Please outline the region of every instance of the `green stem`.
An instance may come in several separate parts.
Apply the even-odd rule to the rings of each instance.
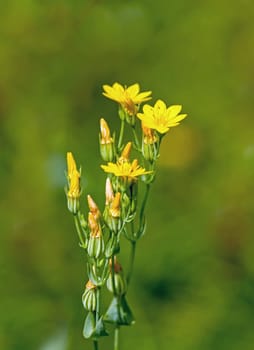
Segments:
[[[133,270],[135,257],[136,249],[136,241],[131,241],[131,246],[130,261],[129,270],[127,278],[127,285],[129,285]]]
[[[140,221],[140,226],[143,220],[145,208],[149,194],[150,186],[150,184],[147,184],[146,187],[145,193],[142,204],[140,212],[140,217],[139,215]]]
[[[119,335],[120,327],[118,326],[116,326],[114,333],[114,350],[119,350]]]
[[[98,340],[93,340],[94,350],[99,350],[99,347]]]
[[[100,289],[101,288],[97,287],[96,292],[96,316],[95,314],[96,318],[96,324],[99,320],[100,304]]]
[[[137,135],[136,131],[135,126],[132,126],[132,128],[134,139],[134,143],[138,151],[140,151],[140,145]]]
[[[115,257],[113,253],[111,260],[112,265],[111,266],[111,272],[112,282],[113,292],[114,296],[117,296],[115,284],[115,264],[114,266],[115,262]]]
[[[86,245],[83,239],[81,230],[79,224],[79,223],[77,215],[74,215],[74,219],[75,225],[79,238],[80,242],[82,247],[85,247]]]
[[[118,144],[117,149],[118,147],[118,152],[119,152],[122,145],[122,143],[124,132],[125,121],[123,120],[121,120],[120,132],[119,135]]]

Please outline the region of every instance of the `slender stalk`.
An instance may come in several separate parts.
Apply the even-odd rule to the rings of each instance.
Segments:
[[[78,218],[77,215],[74,215],[74,219],[75,225],[79,238],[80,242],[83,247],[87,246],[86,245],[83,239],[81,230],[79,224]]]
[[[138,151],[140,151],[140,145],[137,135],[136,131],[135,126],[132,126],[132,128],[134,139],[134,143]]]
[[[93,340],[94,350],[99,350],[99,347],[98,340]]]
[[[129,285],[133,270],[135,257],[136,249],[136,241],[131,241],[131,250],[130,257],[129,270],[127,278],[127,285]]]
[[[125,121],[123,120],[121,120],[120,133],[119,132],[118,147],[117,145],[118,150],[119,152],[122,144],[122,143],[124,132]]]
[[[117,325],[114,331],[114,350],[119,350],[119,335],[120,327],[118,326]]]
[[[142,204],[140,212],[140,217],[139,215],[140,221],[140,226],[143,220],[145,208],[149,194],[150,186],[150,184],[147,184],[146,187],[145,193]]]
[[[101,288],[97,287],[96,292],[96,316],[95,314],[96,318],[96,324],[99,320],[100,304],[100,289]]]
[[[115,261],[115,256],[113,253],[111,260],[111,273],[112,281],[113,293],[115,297],[117,295],[116,291],[115,282],[115,265],[114,267]]]

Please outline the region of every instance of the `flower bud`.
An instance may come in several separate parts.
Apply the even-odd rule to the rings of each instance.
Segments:
[[[158,152],[157,147],[157,138],[153,129],[151,129],[145,126],[143,122],[142,123],[143,138],[142,141],[142,153],[145,159],[151,162],[155,161],[157,157],[158,154],[156,153]]]
[[[121,212],[120,205],[121,200],[121,196],[120,192],[117,192],[112,202],[109,207],[109,209],[107,215],[108,218],[107,223],[110,229],[111,230],[116,233],[118,232],[121,226],[121,217],[120,219]]]
[[[99,209],[97,205],[94,201],[92,197],[89,195],[87,195],[87,199],[90,212],[91,212],[94,217],[96,221],[100,218],[101,214]]]
[[[127,284],[125,278],[120,274],[116,274],[115,272],[114,276],[115,290],[116,295],[120,295],[118,296],[125,294],[127,290]],[[107,280],[107,286],[108,290],[112,293],[114,293],[113,283],[112,279],[112,275],[110,275]]]
[[[114,264],[114,287],[113,284],[113,280],[112,282],[113,276],[112,271],[111,272],[107,280],[107,287],[109,291],[119,296],[125,294],[127,290],[127,283],[123,273],[122,267],[115,257]],[[110,263],[111,271],[113,267],[112,265],[112,262],[110,259]]]
[[[85,291],[82,296],[82,300],[84,308],[88,311],[95,311],[96,309],[96,286],[89,280],[86,285]]]
[[[106,206],[110,204],[113,200],[114,198],[114,194],[111,182],[109,178],[107,178],[106,181],[105,195],[106,199],[105,204]]]
[[[90,236],[88,241],[87,252],[89,256],[94,258],[97,259],[104,251],[104,242],[103,238],[100,224],[97,221],[91,212],[89,212],[88,217],[88,223],[90,230]]]
[[[115,156],[114,145],[114,140],[111,136],[110,134],[110,130],[107,123],[106,122],[102,117],[100,120],[100,130],[101,132],[99,136],[100,142],[100,151],[102,159],[108,162],[114,161],[113,160]]]
[[[118,161],[120,163],[127,162],[129,161],[130,155],[132,144],[131,142],[128,142],[124,148]]]
[[[69,211],[75,215],[78,213],[79,209],[79,199],[81,194],[80,179],[80,172],[77,170],[76,163],[73,156],[71,152],[67,152],[67,175],[69,188],[66,192],[67,196],[67,204]]]

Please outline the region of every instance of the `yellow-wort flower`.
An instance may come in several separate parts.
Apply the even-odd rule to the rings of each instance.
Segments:
[[[116,177],[121,177],[130,181],[136,180],[137,177],[146,174],[153,172],[151,171],[146,171],[145,169],[138,165],[138,163],[137,159],[134,159],[132,163],[128,161],[124,162],[120,162],[114,163],[109,162],[107,165],[101,165],[101,167],[104,171],[108,173],[113,173]]]
[[[103,85],[103,89],[104,89],[103,95],[108,98],[119,103],[126,112],[130,115],[134,115],[136,114],[138,109],[137,106],[142,103],[151,99],[151,91],[140,92],[140,88],[139,84],[136,83],[128,87],[124,87],[120,84],[116,82],[111,86],[107,85]]]
[[[181,105],[174,105],[167,107],[165,103],[161,100],[157,100],[157,101],[153,107],[147,104],[143,108],[143,113],[138,113],[137,116],[140,120],[142,120],[145,126],[149,128],[157,130],[161,134],[168,132],[170,128],[178,125],[180,121],[184,119],[188,115],[184,114],[180,114],[182,107]]]

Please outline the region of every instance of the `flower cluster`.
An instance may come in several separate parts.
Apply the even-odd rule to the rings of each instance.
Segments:
[[[80,245],[87,257],[87,281],[82,298],[83,306],[87,312],[83,332],[84,338],[92,338],[97,350],[99,339],[108,334],[106,323],[114,324],[115,331],[114,349],[118,350],[117,339],[120,326],[133,324],[134,320],[133,314],[127,302],[127,294],[133,270],[134,261],[137,242],[143,235],[146,229],[146,220],[145,211],[150,189],[156,174],[156,163],[159,156],[161,142],[164,135],[173,127],[177,126],[185,118],[187,114],[180,114],[182,107],[178,105],[167,106],[162,100],[155,101],[154,106],[143,104],[151,99],[151,91],[140,92],[140,87],[137,83],[128,87],[115,83],[111,86],[103,85],[104,96],[118,103],[118,112],[120,119],[120,130],[112,133],[108,124],[104,118],[100,118],[99,147],[103,163],[100,168],[107,174],[105,181],[105,205],[101,211],[92,196],[87,193],[88,212],[84,215],[81,211],[80,198],[82,193],[80,183],[81,173],[71,152],[67,152],[67,175],[68,187],[66,191],[68,209],[73,215]],[[119,261],[121,246],[121,245],[130,242],[130,265],[127,269],[127,276]],[[106,310],[101,307],[101,294],[107,292],[112,294],[112,299]],[[130,127],[133,136],[132,140],[126,139],[125,127]]]

